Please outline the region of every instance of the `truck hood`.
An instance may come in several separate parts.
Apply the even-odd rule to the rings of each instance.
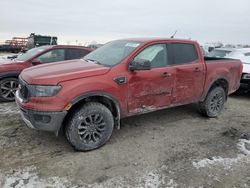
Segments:
[[[42,65],[35,66],[24,70],[21,74],[22,79],[24,79],[28,84],[43,85],[56,85],[64,81],[76,79],[93,76],[101,75],[107,73],[110,69],[109,67],[105,67],[105,66],[89,62],[87,62],[81,59],[82,60],[76,60],[64,61],[50,64],[50,63]]]

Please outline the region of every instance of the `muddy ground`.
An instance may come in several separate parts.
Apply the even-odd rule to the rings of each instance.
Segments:
[[[0,103],[0,187],[121,187],[216,187],[220,188],[227,187],[250,187],[250,140],[250,94],[235,94],[230,96],[224,111],[218,118],[208,119],[203,117],[197,112],[196,105],[188,105],[128,118],[122,121],[121,130],[115,130],[109,142],[102,148],[89,152],[75,152],[62,135],[57,139],[53,133],[41,132],[27,128],[21,119],[14,103]]]

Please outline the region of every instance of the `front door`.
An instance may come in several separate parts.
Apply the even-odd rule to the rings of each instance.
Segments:
[[[167,44],[155,44],[145,48],[133,60],[140,59],[147,60],[151,62],[151,70],[139,70],[131,72],[131,75],[129,79],[129,88],[128,105],[129,113],[133,114],[136,113],[141,113],[154,110],[171,104],[171,100],[174,83],[175,76],[173,68],[166,66],[168,61]]]

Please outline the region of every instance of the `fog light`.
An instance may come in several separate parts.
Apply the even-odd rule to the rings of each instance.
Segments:
[[[45,123],[49,123],[51,121],[51,117],[47,115],[41,115],[35,114],[34,117],[35,121]]]

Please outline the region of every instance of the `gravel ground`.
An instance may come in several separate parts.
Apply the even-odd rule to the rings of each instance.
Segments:
[[[203,117],[197,112],[196,105],[188,105],[128,118],[122,121],[121,130],[115,130],[109,142],[102,148],[89,152],[75,152],[62,135],[57,139],[53,133],[41,132],[27,128],[21,119],[14,103],[0,103],[0,187],[127,187],[207,187],[250,187],[250,94],[245,94],[230,96],[224,111],[218,118],[208,119]]]

